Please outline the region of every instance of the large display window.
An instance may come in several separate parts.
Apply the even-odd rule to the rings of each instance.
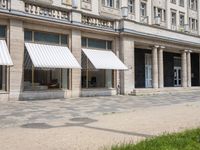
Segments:
[[[114,86],[114,71],[112,70],[99,69],[95,69],[89,61],[87,57],[82,53],[82,88],[113,88]],[[99,39],[87,38],[83,37],[82,40],[82,46],[83,48],[96,49],[107,50],[111,50],[112,48],[112,41],[100,40]]]
[[[68,89],[69,87],[69,69],[46,68],[34,68],[30,57],[28,53],[26,48],[25,47],[24,58],[24,89],[25,91],[36,90],[43,90],[62,89]],[[48,44],[58,45],[67,46],[68,40],[68,39],[67,35],[58,34],[41,32],[35,31],[31,31],[27,30],[26,32],[25,30],[25,40],[26,42],[30,42]]]

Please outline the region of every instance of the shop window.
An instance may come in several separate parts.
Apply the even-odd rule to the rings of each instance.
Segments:
[[[60,89],[69,89],[69,69],[43,68],[34,68],[30,57],[25,47],[24,58],[24,90],[26,91],[30,91],[34,90],[39,91],[43,90]],[[67,46],[68,40],[68,36],[66,35],[56,34],[31,31],[25,30],[25,31],[24,35],[25,41],[39,43],[49,44],[49,43],[57,45],[62,45]],[[31,38],[34,37],[34,39]]]
[[[5,66],[0,65],[0,91],[6,91],[7,83],[7,67]],[[0,38],[6,40],[6,26],[0,25]]]
[[[112,70],[107,70],[101,69],[99,70],[94,68],[94,67],[85,55],[86,54],[82,53],[82,88],[113,88],[114,86],[114,71]],[[110,41],[95,39],[87,38],[83,37],[82,40],[82,47],[91,49],[90,48],[107,50],[111,50],[112,48],[112,41]]]
[[[7,66],[0,66],[0,91],[6,91],[6,79],[7,71],[5,70],[7,70],[6,67]]]
[[[111,70],[91,70],[83,69],[82,72],[82,88],[112,88],[113,86],[113,71]]]

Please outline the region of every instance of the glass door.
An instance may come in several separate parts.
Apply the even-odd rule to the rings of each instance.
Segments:
[[[181,85],[181,67],[174,67],[174,86],[176,87],[180,87]]]
[[[147,88],[151,88],[152,86],[152,55],[150,54],[145,54],[145,87]]]

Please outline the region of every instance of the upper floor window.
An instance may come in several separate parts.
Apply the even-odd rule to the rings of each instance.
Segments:
[[[145,2],[141,2],[140,10],[140,14],[142,17],[146,17],[147,15],[147,9],[146,11],[147,7],[147,4]]]
[[[179,5],[183,7],[184,7],[184,0],[179,0]]]
[[[120,6],[120,4],[119,0],[102,0],[103,7],[104,6],[108,7],[117,8],[117,10]]]
[[[176,26],[176,12],[172,11],[171,14],[171,24],[175,26]]]
[[[189,7],[193,10],[197,10],[197,0],[189,0]]]
[[[165,21],[166,19],[166,11],[165,10],[160,8],[154,7],[154,18],[160,17],[159,18],[162,20],[160,21]]]
[[[191,30],[196,31],[198,30],[198,20],[190,17],[189,20],[189,26]]]
[[[185,15],[182,13],[180,13],[179,18],[179,22],[181,27],[183,27],[185,24]]]
[[[129,13],[134,13],[135,11],[135,0],[128,0],[128,7]]]
[[[176,0],[171,0],[171,4],[172,3],[176,4]]]

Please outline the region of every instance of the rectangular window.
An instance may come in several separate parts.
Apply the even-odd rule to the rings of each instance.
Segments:
[[[68,43],[68,39],[67,35],[61,35],[61,45],[67,45]]]
[[[189,18],[189,26],[191,30],[196,31],[198,30],[198,20],[191,18]]]
[[[184,26],[185,22],[184,24],[185,20],[184,22],[185,18],[185,15],[181,13],[179,16],[180,16],[180,26],[183,27],[184,27]]]
[[[146,17],[147,16],[146,13],[147,15],[146,10],[147,12],[146,7],[146,3],[145,2],[141,2],[140,14],[142,17]]]
[[[35,90],[36,91],[46,90],[57,89],[68,89],[69,87],[69,70],[67,69],[56,69],[38,68],[34,68],[30,57],[25,47],[24,56],[24,90],[29,91]],[[68,40],[68,36],[59,34],[41,32],[35,31],[31,31],[25,30],[24,37],[26,42],[27,41],[31,41],[36,43],[40,43],[41,42],[45,44],[47,44],[51,43],[51,44],[67,46]],[[31,38],[34,37],[34,39]]]
[[[114,8],[119,9],[120,5],[120,0],[102,0],[102,5],[107,7],[111,7]]]
[[[179,5],[183,7],[184,7],[184,0],[179,0]]]
[[[135,0],[128,0],[128,7],[129,13],[135,13]]]
[[[189,0],[189,5],[190,9],[195,10],[196,11],[198,7],[197,4],[198,6],[197,0]]]
[[[173,12],[172,10],[171,15],[171,24],[175,26],[176,26],[176,12]]]
[[[24,36],[25,40],[26,41],[32,41],[32,31],[27,31],[29,30],[25,31],[25,36],[24,34],[25,38]]]
[[[37,42],[48,43],[59,44],[59,35],[58,34],[48,33],[39,32],[35,32],[34,35],[34,41]]]
[[[82,37],[82,47],[94,48],[99,49],[112,49],[112,41],[101,40],[99,39],[88,38]]]
[[[0,38],[6,38],[6,26],[0,25]]]

